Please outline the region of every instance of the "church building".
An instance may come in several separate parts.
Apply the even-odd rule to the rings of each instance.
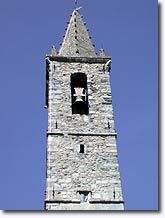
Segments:
[[[86,26],[80,13],[79,8],[75,8],[71,16],[61,47],[59,51],[53,46],[50,54],[46,56],[46,107],[48,111],[47,145],[46,152],[46,175],[45,210],[124,210],[124,204],[121,185],[118,160],[117,143],[117,133],[115,129],[110,80],[111,61],[111,57],[106,55],[103,49],[96,55],[95,46],[93,45]]]

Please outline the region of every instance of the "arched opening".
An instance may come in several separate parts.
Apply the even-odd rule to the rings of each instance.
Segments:
[[[88,106],[88,101],[87,84],[87,78],[86,74],[82,73],[75,73],[71,75],[71,87],[72,105],[72,114],[77,114],[84,115],[82,114],[88,115],[89,111]]]

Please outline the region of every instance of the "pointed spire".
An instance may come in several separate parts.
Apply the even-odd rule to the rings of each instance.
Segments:
[[[65,36],[61,47],[59,53],[60,56],[82,57],[96,57],[96,54],[95,49],[91,41],[91,36],[90,38],[86,27],[80,14],[79,13],[79,8],[78,8],[73,11]]]
[[[100,57],[106,57],[104,49],[100,49]]]
[[[50,56],[56,56],[57,54],[57,52],[55,46],[53,44],[51,51]]]

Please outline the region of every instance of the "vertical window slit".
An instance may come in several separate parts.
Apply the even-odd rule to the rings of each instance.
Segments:
[[[84,153],[84,145],[82,144],[80,144],[80,153]]]

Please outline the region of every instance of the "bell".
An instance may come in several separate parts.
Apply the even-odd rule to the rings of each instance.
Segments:
[[[80,87],[76,87],[74,88],[75,94],[72,95],[75,97],[75,102],[73,104],[73,108],[74,114],[85,114],[85,107],[86,105],[85,100],[83,100],[86,96],[87,95],[83,94],[84,88]]]
[[[74,103],[74,104],[77,103],[84,103],[83,98],[81,98],[85,96],[83,93],[84,88],[80,87],[76,87],[75,89],[74,87],[75,92],[74,97],[75,95],[76,99]]]
[[[77,103],[84,103],[83,98],[82,100],[82,96],[77,96],[75,101],[74,104]]]

